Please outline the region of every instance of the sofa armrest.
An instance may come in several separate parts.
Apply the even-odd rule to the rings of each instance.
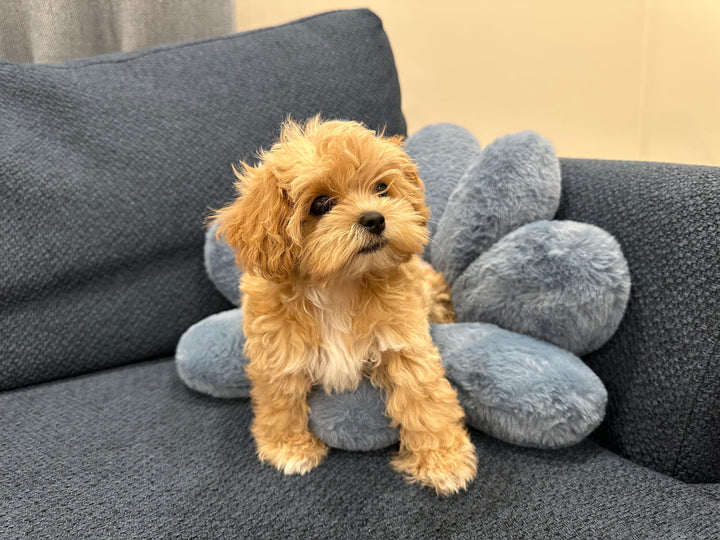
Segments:
[[[616,334],[606,346],[585,358],[606,384],[609,394],[607,418],[595,435],[596,440],[605,446],[639,463],[686,481],[697,482],[720,482],[720,372],[720,168],[653,163],[566,159],[562,161],[563,193],[557,218],[593,223],[611,232],[621,244],[631,270],[632,290],[626,314]]]

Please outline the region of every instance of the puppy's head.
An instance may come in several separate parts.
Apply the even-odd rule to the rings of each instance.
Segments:
[[[246,271],[276,281],[284,281],[295,275],[326,281],[342,277],[358,277],[376,270],[386,270],[397,266],[422,250],[427,238],[428,209],[425,204],[424,189],[415,165],[403,150],[400,138],[384,138],[355,122],[323,121],[316,117],[301,125],[288,121],[283,125],[279,141],[261,155],[259,164],[252,166],[243,164],[242,171],[236,171],[238,198],[213,216],[219,224],[218,234],[235,249],[238,265]]]

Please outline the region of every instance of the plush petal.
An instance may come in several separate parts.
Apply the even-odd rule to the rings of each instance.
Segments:
[[[502,328],[542,339],[580,355],[593,351],[603,345],[617,329],[629,299],[630,281],[628,266],[617,241],[608,233],[596,226],[569,221],[539,221],[524,226],[508,234],[474,261],[455,282],[452,289],[453,304],[459,321],[478,321],[496,324]]]
[[[385,403],[381,392],[364,379],[356,391],[329,395],[319,388],[312,393],[309,399],[310,412],[309,426],[318,437],[329,446],[352,451],[365,451],[381,449],[399,442],[399,432],[397,428],[390,425],[390,420],[385,414]]]
[[[236,306],[240,304],[240,297],[239,284],[241,273],[235,263],[235,251],[223,240],[216,238],[215,233],[218,225],[214,225],[206,230],[206,234],[204,248],[204,262],[207,273],[211,280],[224,297]]]
[[[427,203],[431,210],[431,218],[428,226],[431,239],[437,229],[439,221],[444,211],[450,195],[469,166],[478,159],[481,153],[481,148],[476,138],[467,130],[457,125],[446,123],[440,123],[427,126],[410,136],[406,142],[406,151],[418,166],[420,176],[425,185]],[[431,263],[431,251],[429,243],[423,254],[425,260]]]
[[[249,396],[249,384],[244,371],[245,359],[243,355],[244,337],[242,330],[242,315],[240,309],[233,309],[212,315],[193,325],[181,336],[176,349],[175,361],[178,374],[185,384],[196,391],[220,398],[240,398]]]
[[[603,419],[607,398],[607,393],[600,379],[578,358],[567,351],[538,340],[501,329],[494,325],[477,323],[432,324],[432,336],[442,355],[448,378],[456,389],[470,425],[501,440],[520,445],[541,448],[555,448],[571,445],[580,441],[596,428]]]
[[[526,131],[499,138],[484,149],[480,157],[466,172],[449,198],[431,246],[432,265],[443,274],[450,285],[454,282],[472,261],[504,235],[524,224],[541,219],[551,219],[558,209],[561,186],[559,163],[552,145],[548,140],[531,131]]]

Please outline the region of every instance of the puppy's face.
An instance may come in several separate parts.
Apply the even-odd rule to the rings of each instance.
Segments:
[[[404,152],[399,139],[376,137],[373,132],[354,122],[322,121],[315,117],[303,126],[289,122],[284,125],[280,139],[268,152],[262,153],[260,164],[237,173],[239,196],[235,202],[217,212],[215,219],[220,223],[218,232],[236,251],[238,263],[245,271],[277,281],[287,280],[295,273],[319,281],[327,281],[341,277],[358,277],[375,270],[385,270],[395,267],[421,251],[427,239],[427,223],[429,211],[424,202],[424,187],[418,176],[416,166]]]

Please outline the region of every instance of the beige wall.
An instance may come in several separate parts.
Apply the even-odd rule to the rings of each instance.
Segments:
[[[467,126],[484,144],[505,133],[528,128],[537,130],[552,140],[561,156],[664,161],[720,165],[720,0],[367,0],[364,4],[350,0],[236,0],[236,25],[239,31],[277,23],[329,9],[369,7],[381,16],[396,55],[403,95],[403,107],[411,133],[430,123],[445,121]]]

